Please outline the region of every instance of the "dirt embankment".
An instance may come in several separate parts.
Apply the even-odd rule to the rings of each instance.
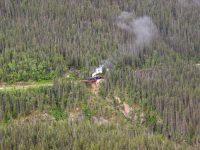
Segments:
[[[144,114],[145,115],[141,108],[140,107],[140,106],[135,104],[133,105],[132,106],[125,102],[122,102],[120,98],[117,96],[115,96],[115,101],[118,103],[120,112],[124,115],[124,117],[131,120],[131,121],[136,122],[144,123],[144,116],[145,118]],[[140,111],[140,112],[138,111],[139,109]]]
[[[16,124],[22,124],[26,123],[35,124],[39,122],[51,122],[55,121],[55,118],[50,115],[46,112],[45,111],[43,112],[36,112],[38,111],[34,112],[26,116],[17,118],[18,119],[16,119],[12,121]]]
[[[104,83],[104,79],[99,79],[101,80],[97,80],[97,81],[93,83],[89,83],[88,88],[90,91],[96,95],[98,95],[99,89],[100,89],[100,85],[103,81]]]

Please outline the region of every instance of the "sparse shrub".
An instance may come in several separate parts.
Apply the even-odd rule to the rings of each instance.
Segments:
[[[56,120],[59,120],[64,119],[65,115],[65,112],[60,108],[56,107],[52,107],[49,111],[49,114],[53,116]]]

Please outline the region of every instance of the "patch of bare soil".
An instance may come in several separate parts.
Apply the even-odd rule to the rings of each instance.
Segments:
[[[200,64],[196,64],[195,66],[200,69]]]
[[[101,116],[102,117],[99,117],[93,116],[92,119],[94,123],[99,125],[108,124],[110,121]]]
[[[115,99],[118,104],[121,104],[121,99],[117,96],[115,96]]]
[[[104,79],[100,79],[100,80],[95,81],[97,82],[92,83],[91,82],[89,87],[88,87],[90,91],[92,91],[96,96],[98,94],[100,86],[101,83],[104,82]]]
[[[121,113],[125,116],[125,118],[129,119],[134,122],[137,122],[144,123],[144,116],[145,118],[144,112],[142,112],[140,106],[136,104],[135,104],[131,106],[128,103],[124,102],[122,103],[121,99],[117,96],[115,96],[115,101],[120,105],[120,109]],[[140,110],[141,112],[137,112],[135,111]]]
[[[0,82],[0,87],[6,86],[6,83],[4,82]]]
[[[131,119],[130,113],[131,115],[130,111],[131,113],[132,109],[128,104],[124,102],[123,105],[123,109],[121,111],[124,115],[125,117]]]
[[[82,111],[77,107],[74,111],[69,112],[69,116],[68,120],[71,122],[82,122],[80,121],[84,120],[85,117]]]
[[[55,118],[51,116],[46,112],[33,112],[33,113],[27,116],[18,118],[13,121],[13,122],[17,124],[21,124],[28,123],[35,124],[39,122],[51,122],[55,121]]]

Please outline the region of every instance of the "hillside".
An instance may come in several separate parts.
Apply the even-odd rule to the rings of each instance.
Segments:
[[[200,141],[200,65],[200,7],[200,0],[100,0],[19,0],[15,1],[9,0],[0,0],[0,149],[67,149],[123,149],[199,149]],[[99,83],[83,83],[91,75],[98,66],[103,68],[103,80]]]

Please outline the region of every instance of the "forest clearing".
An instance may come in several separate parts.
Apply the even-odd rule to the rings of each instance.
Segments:
[[[49,86],[53,86],[53,83],[49,82],[50,83],[32,83],[26,82],[28,83],[24,83],[20,84],[16,83],[13,85],[0,85],[0,89],[1,91],[16,90],[24,90],[30,88],[36,88]]]

